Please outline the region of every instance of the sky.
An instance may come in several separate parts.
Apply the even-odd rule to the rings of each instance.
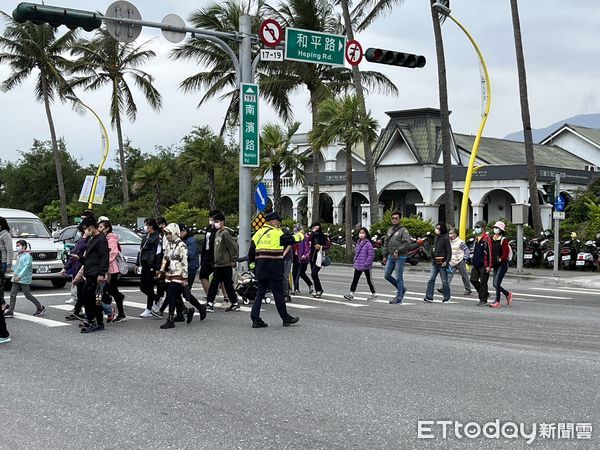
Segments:
[[[590,0],[520,0],[520,15],[526,62],[532,127],[540,128],[577,114],[600,112],[600,45],[600,8],[594,8]],[[407,0],[356,37],[364,48],[377,47],[425,55],[428,63],[421,69],[409,69],[370,63],[364,60],[359,67],[363,70],[377,70],[388,76],[400,89],[397,96],[368,93],[367,107],[383,128],[388,122],[387,111],[439,106],[434,38],[428,0]],[[175,62],[167,57],[174,45],[166,40],[158,29],[146,28],[136,42],[151,41],[147,44],[158,56],[143,69],[155,76],[155,85],[163,97],[163,109],[157,113],[146,104],[139,91],[134,92],[139,112],[135,122],[123,121],[123,135],[145,152],[153,152],[157,146],[177,145],[195,126],[207,125],[218,132],[226,110],[226,103],[215,99],[197,109],[197,104],[203,93],[183,94],[178,87],[181,80],[203,69],[191,63]],[[522,128],[512,23],[509,0],[452,0],[452,13],[470,32],[480,47],[488,66],[492,89],[491,109],[484,135],[499,138]],[[445,49],[451,123],[454,132],[475,134],[480,123],[481,97],[478,59],[464,33],[448,19],[442,26]],[[9,92],[0,92],[1,160],[18,160],[20,151],[28,151],[34,139],[47,140],[50,136],[43,104],[36,102],[33,94],[34,76]],[[70,106],[55,103],[52,108],[57,134],[65,139],[68,151],[83,165],[99,163],[102,146],[98,122],[89,114],[77,114]],[[187,21],[193,11],[210,3],[204,0],[137,0],[136,4],[144,20],[160,22],[166,14],[177,14]],[[106,124],[110,125],[108,92],[104,90],[93,93],[78,91],[80,98],[96,110]],[[311,119],[307,93],[299,91],[292,101],[295,120],[302,122],[301,132],[309,131]],[[112,1],[108,0],[47,0],[46,4],[105,12]],[[282,121],[266,104],[261,103],[260,117],[261,123]],[[19,2],[15,0],[0,0],[0,10],[10,13]],[[110,129],[111,152],[116,153],[116,131]],[[0,81],[10,74],[8,66],[0,63]],[[5,23],[0,22],[0,33],[4,30]]]

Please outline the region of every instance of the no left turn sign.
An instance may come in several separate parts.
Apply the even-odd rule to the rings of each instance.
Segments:
[[[260,38],[264,45],[271,47],[275,47],[280,43],[283,38],[283,30],[281,26],[278,22],[273,19],[266,19],[261,25],[259,30],[259,34]]]
[[[347,61],[350,65],[354,66],[358,65],[362,61],[363,55],[363,49],[360,43],[356,40],[351,40],[346,43],[345,57]]]

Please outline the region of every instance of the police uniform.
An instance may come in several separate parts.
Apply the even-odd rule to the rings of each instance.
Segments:
[[[255,233],[252,239],[249,257],[250,262],[255,262],[255,273],[258,283],[258,288],[251,312],[251,318],[254,323],[263,323],[260,317],[260,311],[263,298],[268,290],[272,291],[278,312],[285,326],[294,323],[298,320],[287,313],[283,287],[284,267],[283,253],[286,247],[302,241],[305,237],[302,232],[292,235],[267,223]],[[277,220],[281,222],[281,217],[276,213],[272,213],[266,216],[267,221]]]

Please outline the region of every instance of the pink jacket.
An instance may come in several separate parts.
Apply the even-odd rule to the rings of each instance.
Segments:
[[[113,232],[108,234],[106,238],[108,242],[109,252],[109,274],[119,273],[119,268],[117,263],[116,258],[120,251],[119,238],[117,234]]]

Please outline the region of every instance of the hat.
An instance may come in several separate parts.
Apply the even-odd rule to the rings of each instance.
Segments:
[[[484,220],[480,220],[475,223],[475,227],[480,227],[484,229],[487,227],[487,222]]]
[[[180,236],[180,232],[179,225],[176,223],[170,223],[164,228],[164,232],[166,233],[170,233],[175,236],[178,237]]]
[[[501,231],[505,231],[505,223],[501,221],[497,221],[494,225],[493,227],[495,228],[499,228]]]
[[[281,222],[283,221],[279,213],[275,212],[271,212],[266,216],[265,220],[268,222],[275,220]]]
[[[98,218],[98,222],[107,221],[109,221],[109,218],[106,216],[101,216]]]

